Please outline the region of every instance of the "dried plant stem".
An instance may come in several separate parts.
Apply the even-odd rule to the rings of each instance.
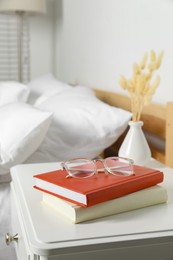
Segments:
[[[131,96],[131,111],[133,111],[133,115],[131,116],[133,116],[132,120],[135,121],[139,121],[140,119],[141,114],[144,104],[143,106],[144,102],[143,98],[139,96],[135,96],[133,93]]]

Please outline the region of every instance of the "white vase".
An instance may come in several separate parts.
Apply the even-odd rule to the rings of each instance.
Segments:
[[[128,132],[119,150],[118,155],[122,157],[125,157],[130,158],[134,160],[134,164],[141,165],[145,165],[151,158],[151,152],[148,144],[142,129],[143,123],[142,121],[138,121],[136,122],[130,121],[129,124],[130,127]]]

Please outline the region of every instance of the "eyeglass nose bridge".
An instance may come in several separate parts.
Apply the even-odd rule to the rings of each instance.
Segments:
[[[109,173],[105,164],[105,160],[101,158],[97,158],[93,160],[94,163],[96,167],[95,166],[96,170],[97,175],[99,172],[104,172],[106,175],[109,174]],[[101,162],[103,166],[103,168],[101,168],[97,167],[97,162]]]

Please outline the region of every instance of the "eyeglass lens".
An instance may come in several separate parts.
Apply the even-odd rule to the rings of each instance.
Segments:
[[[73,160],[66,162],[66,167],[70,176],[77,178],[86,178],[92,176],[96,171],[95,165],[94,162],[87,159],[77,159]]]
[[[105,158],[105,167],[108,171],[114,175],[124,176],[128,176],[133,174],[133,165],[130,160],[123,158],[115,157]]]

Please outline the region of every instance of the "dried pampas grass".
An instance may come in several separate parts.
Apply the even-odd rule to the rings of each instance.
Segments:
[[[158,75],[152,83],[151,80],[155,71],[158,70],[162,62],[163,54],[163,52],[160,53],[157,58],[155,51],[151,51],[149,59],[148,60],[148,55],[149,54],[145,53],[142,60],[139,65],[135,63],[133,67],[133,75],[132,79],[127,79],[123,76],[121,76],[120,80],[120,84],[123,89],[127,90],[131,100],[131,109],[133,116],[132,120],[135,121],[139,121],[142,113],[143,107],[151,102],[152,97],[160,82],[160,78]]]

